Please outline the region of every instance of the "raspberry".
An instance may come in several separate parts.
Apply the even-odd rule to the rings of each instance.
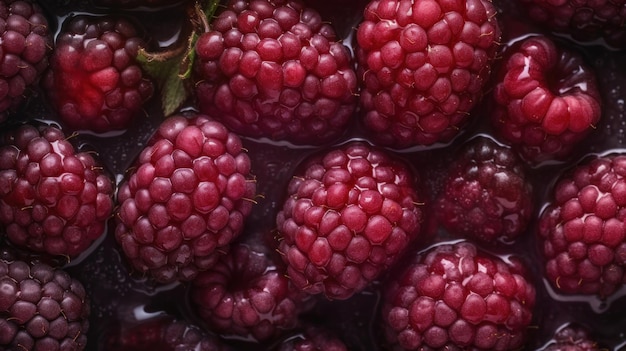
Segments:
[[[46,75],[43,83],[50,99],[61,119],[68,127],[75,130],[82,129],[90,130],[98,133],[124,129],[131,123],[132,119],[142,113],[142,104],[153,94],[153,84],[144,74],[135,59],[139,48],[145,45],[133,23],[123,18],[105,17],[75,16],[64,24],[61,32],[56,39],[56,48],[51,59],[51,68]]]
[[[29,0],[1,0],[0,5],[0,18],[1,28],[0,41],[2,45],[0,52],[0,108],[0,123],[7,118],[6,111],[20,105],[27,93],[27,89],[34,87],[43,71],[48,67],[48,59],[51,49],[52,37],[48,26],[48,22],[39,6]]]
[[[574,0],[547,1],[543,0],[520,0],[525,6],[530,18],[556,32],[570,35],[576,40],[587,42],[603,38],[607,44],[620,48],[624,48],[626,44],[626,31],[623,24],[626,19],[626,1],[622,0],[600,1]]]
[[[480,252],[472,243],[459,242],[455,244],[441,244],[418,255],[402,269],[399,276],[386,285],[383,297],[382,316],[387,342],[403,350],[513,350],[524,346],[526,330],[531,322],[535,298],[535,288],[520,274],[521,266],[508,265],[502,260]]]
[[[5,133],[3,145],[0,149],[0,223],[5,226],[7,238],[17,246],[53,255],[61,255],[73,258],[85,251],[92,243],[104,233],[106,221],[110,218],[113,206],[113,183],[96,162],[89,152],[77,152],[60,129],[51,126],[38,128],[31,125],[24,125],[15,130]]]
[[[241,232],[245,219],[250,213],[256,189],[256,183],[251,181],[250,160],[242,147],[240,139],[221,124],[203,115],[188,119],[181,116],[171,117],[164,121],[147,146],[141,153],[127,180],[121,185],[118,192],[119,210],[115,236],[128,260],[137,271],[148,274],[158,282],[167,283],[177,280],[187,281],[193,279],[199,271],[207,269],[214,264],[220,251],[226,250],[228,244]]]
[[[580,326],[571,324],[567,324],[561,328],[555,333],[554,338],[546,347],[541,349],[541,351],[597,351],[606,350],[609,348],[603,348],[596,342],[590,339],[587,330]]]
[[[467,122],[469,113],[481,96],[495,55],[500,33],[493,4],[487,0],[446,1],[440,0],[415,1],[411,0],[372,0],[365,9],[363,22],[359,25],[356,37],[358,45],[359,77],[363,78],[363,88],[360,101],[364,110],[363,122],[379,144],[401,148],[417,145],[428,145],[451,140]]]
[[[318,144],[338,137],[346,128],[356,104],[356,76],[351,64],[351,55],[347,48],[337,41],[333,28],[322,20],[318,12],[305,6],[300,0],[231,0],[223,11],[212,21],[211,30],[200,37],[196,45],[197,61],[196,71],[200,80],[196,90],[199,100],[200,110],[216,116],[235,132],[248,136],[285,140],[299,144]]]
[[[229,255],[222,256],[217,264],[207,271],[200,273],[192,283],[191,299],[195,303],[199,316],[208,323],[211,329],[228,336],[237,336],[260,341],[268,340],[283,330],[296,327],[298,314],[302,309],[306,295],[295,289],[269,256],[244,244],[235,244]]]
[[[348,349],[342,341],[327,330],[322,328],[309,326],[300,334],[289,338],[276,347],[275,351],[348,351]]]
[[[80,282],[70,277],[67,273],[44,264],[30,265],[22,261],[10,261],[0,260],[0,349],[5,350],[84,350],[87,342],[89,307],[85,290]]]
[[[574,145],[585,137],[599,121],[601,113],[600,97],[594,72],[583,61],[582,56],[575,52],[559,47],[551,40],[544,36],[528,37],[505,51],[508,58],[502,66],[499,79],[493,95],[496,107],[492,117],[492,123],[499,135],[513,146],[526,161],[536,163],[551,159],[562,159],[569,155]]]
[[[597,295],[607,297],[612,294],[626,282],[624,271],[626,263],[626,227],[624,223],[626,219],[626,156],[616,155],[596,158],[580,164],[574,169],[561,176],[553,190],[551,201],[541,214],[539,225],[539,238],[545,261],[545,272],[550,283],[562,292],[569,293]]]
[[[297,287],[311,294],[323,293],[330,299],[345,299],[362,290],[392,264],[403,250],[420,234],[423,219],[422,200],[417,188],[416,178],[405,164],[382,151],[361,142],[353,142],[309,160],[301,173],[295,175],[288,186],[287,198],[276,219],[280,242],[278,248],[288,266],[287,273]]]
[[[510,243],[525,231],[533,212],[532,193],[531,185],[524,175],[523,165],[514,152],[506,147],[496,144],[493,140],[481,137],[470,142],[449,168],[444,191],[438,199],[436,212],[443,226],[452,233],[492,243],[499,241]]]
[[[177,320],[169,316],[150,320],[129,328],[124,328],[107,333],[105,337],[105,346],[100,350],[105,351],[113,350],[120,351],[176,351],[181,350],[220,351],[227,351],[231,349],[226,346],[216,337],[205,332],[197,326],[181,320]]]

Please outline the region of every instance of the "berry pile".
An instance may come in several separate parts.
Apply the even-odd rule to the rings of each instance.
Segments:
[[[626,347],[626,127],[626,53],[622,46],[625,0],[511,0],[0,0],[0,350],[155,351],[197,350],[220,351],[596,350],[619,351]]]

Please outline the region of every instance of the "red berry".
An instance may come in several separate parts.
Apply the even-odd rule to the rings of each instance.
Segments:
[[[347,48],[337,41],[333,28],[322,20],[318,12],[305,6],[300,0],[231,0],[211,23],[211,30],[200,37],[196,45],[197,60],[196,71],[199,80],[196,90],[201,110],[217,117],[231,129],[246,136],[265,137],[277,140],[286,140],[299,144],[318,144],[338,137],[346,128],[355,108],[356,76],[351,64],[351,56]]]
[[[0,350],[84,350],[87,343],[87,334],[89,327],[89,306],[85,290],[80,282],[74,279],[67,273],[44,264],[38,264],[30,265],[22,261],[10,261],[0,260],[0,312]]]
[[[71,129],[83,129],[99,132],[125,129],[131,123],[132,119],[142,114],[142,105],[153,93],[153,84],[145,75],[136,61],[138,49],[144,45],[134,24],[124,18],[77,16],[67,20],[57,38],[55,51],[51,59],[51,68],[45,77],[44,86],[53,105],[63,122]]]
[[[363,22],[359,26],[356,34],[359,65],[359,75],[363,80],[363,88],[360,101],[364,110],[363,119],[365,125],[372,133],[372,137],[381,144],[402,148],[417,145],[427,145],[451,140],[467,122],[469,113],[481,96],[483,88],[490,73],[491,63],[495,55],[500,33],[493,4],[487,0],[444,1],[440,0],[415,1],[411,0],[372,0],[365,9]]]
[[[459,350],[463,349],[480,350],[514,350],[524,346],[526,331],[530,324],[535,300],[535,288],[520,273],[517,266],[510,266],[500,259],[480,252],[473,244],[462,242],[454,244],[443,244],[430,249],[417,256],[401,269],[400,275],[384,287],[382,317],[387,341],[399,350]]]
[[[126,181],[120,187],[118,192],[119,210],[115,236],[128,260],[137,271],[148,274],[161,284],[179,280],[187,281],[193,279],[199,271],[207,269],[215,263],[219,251],[226,250],[228,245],[242,230],[245,218],[249,215],[256,189],[255,182],[251,180],[250,161],[238,136],[228,131],[222,124],[202,115],[188,119],[181,116],[170,117],[162,123],[157,132],[141,153]]]
[[[500,78],[493,94],[496,105],[492,118],[492,123],[499,135],[514,146],[523,158],[534,163],[556,158],[563,158],[569,155],[574,145],[585,137],[597,125],[601,114],[600,97],[594,72],[585,64],[579,54],[557,46],[553,41],[543,35],[527,38],[506,50],[507,58],[500,71]]]
[[[405,164],[382,151],[360,142],[354,142],[310,160],[305,164],[302,172],[295,175],[289,184],[287,198],[277,217],[277,223],[280,241],[278,248],[288,266],[287,273],[297,287],[311,294],[323,293],[329,299],[345,299],[362,290],[392,264],[408,245],[419,236],[423,219],[422,200],[413,174]]]
[[[550,203],[541,214],[539,225],[539,239],[545,261],[545,272],[549,282],[561,292],[575,294],[594,294],[604,298],[612,294],[626,283],[624,268],[626,264],[626,227],[624,223],[626,219],[626,156],[618,155],[609,157],[600,157],[581,164],[561,177],[553,190]]]
[[[436,212],[443,226],[452,233],[491,243],[499,241],[510,243],[525,231],[533,213],[532,191],[530,183],[524,175],[523,165],[514,152],[508,148],[497,144],[489,138],[478,138],[470,142],[449,168],[443,193],[439,197]]]
[[[2,24],[2,32],[0,36],[2,47],[0,54],[0,123],[6,118],[6,110],[17,107],[23,100],[29,89],[35,86],[40,76],[48,66],[48,56],[51,50],[52,37],[49,29],[48,22],[39,5],[29,0],[1,0],[0,5],[0,20]]]
[[[75,257],[86,250],[92,243],[104,233],[106,221],[110,218],[113,206],[113,183],[103,172],[89,152],[76,152],[61,130],[54,127],[47,127],[39,129],[29,125],[25,125],[15,130],[5,133],[3,145],[0,149],[0,221],[5,227],[8,239],[17,246],[48,254]]]
[[[303,301],[307,296],[292,286],[289,280],[277,266],[271,257],[244,244],[236,244],[228,255],[223,255],[215,266],[207,271],[200,273],[193,283],[191,290],[191,298],[197,308],[199,314],[209,325],[212,330],[227,336],[236,336],[259,341],[264,341],[276,336],[282,331],[296,327],[298,315],[303,309]]]

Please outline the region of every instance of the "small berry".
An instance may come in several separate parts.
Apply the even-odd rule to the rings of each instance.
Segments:
[[[0,222],[5,228],[8,239],[16,246],[53,255],[61,255],[73,258],[85,251],[95,240],[104,234],[106,221],[110,218],[113,207],[113,184],[89,152],[77,152],[61,130],[52,126],[39,128],[29,125],[25,125],[6,133],[0,147]]]
[[[520,349],[526,341],[526,331],[530,324],[535,300],[535,288],[519,273],[522,267],[505,264],[504,260],[482,253],[471,243],[462,242],[454,244],[441,244],[420,254],[402,268],[399,275],[385,286],[383,294],[382,316],[386,339],[392,345],[394,350],[511,350]]]
[[[51,51],[52,36],[49,30],[48,22],[39,5],[29,0],[1,0],[0,5],[0,17],[1,27],[0,42],[2,46],[0,53],[0,123],[7,118],[6,111],[19,105],[27,94],[27,90],[35,86],[40,76],[48,66],[48,57]]]
[[[22,261],[8,261],[0,260],[0,349],[5,350],[84,350],[87,343],[87,333],[89,326],[89,307],[85,290],[80,282],[72,278],[67,273],[44,264],[38,264],[30,265]]]
[[[321,18],[318,12],[305,6],[300,0],[231,0],[211,23],[211,30],[200,37],[196,45],[197,60],[196,71],[199,81],[196,89],[200,110],[216,116],[235,132],[248,136],[285,140],[299,144],[318,144],[339,137],[346,129],[356,105],[356,75],[352,66],[350,51],[336,39],[334,29]]]
[[[499,72],[499,79],[493,94],[496,106],[492,116],[492,123],[497,133],[515,148],[524,159],[532,163],[537,163],[547,160],[564,158],[570,154],[573,147],[591,131],[599,121],[601,114],[601,100],[597,85],[595,74],[583,61],[582,57],[577,53],[558,46],[550,39],[544,36],[533,36],[525,39],[509,48],[506,52],[507,57]]]
[[[525,231],[533,212],[532,191],[530,183],[524,175],[523,165],[514,152],[508,148],[497,144],[489,138],[479,138],[471,142],[450,166],[443,192],[438,200],[436,212],[443,226],[452,233],[491,243],[498,241],[510,243]]]
[[[119,211],[115,236],[126,257],[138,272],[149,275],[158,282],[167,283],[177,280],[188,281],[194,278],[199,271],[206,270],[216,262],[218,256],[242,230],[245,219],[250,213],[256,188],[250,172],[250,160],[238,136],[230,132],[220,123],[203,114],[189,119],[180,116],[171,117],[162,123],[155,135],[139,156],[127,179],[118,190]]]
[[[311,294],[323,293],[329,299],[345,299],[362,290],[392,264],[406,247],[420,235],[423,217],[422,202],[415,176],[405,164],[384,152],[361,142],[353,142],[309,160],[304,166],[302,172],[295,175],[289,184],[287,198],[277,217],[277,224],[279,235],[279,250],[288,266],[287,273],[297,287]]]
[[[364,10],[364,17],[356,33],[359,74],[363,81],[360,101],[364,111],[363,121],[375,140],[381,144],[401,148],[450,141],[468,121],[469,113],[483,94],[483,89],[489,76],[500,36],[495,7],[489,0],[467,0],[455,1],[433,0],[418,1],[410,0],[371,0]]]
[[[539,225],[539,239],[545,261],[545,273],[550,283],[560,291],[565,293],[598,295],[603,298],[610,296],[626,282],[624,271],[626,264],[626,156],[616,154],[615,156],[599,157],[581,164],[561,177],[553,189],[550,202],[541,215]]]
[[[209,324],[210,328],[226,336],[237,336],[259,341],[264,341],[276,336],[282,331],[294,328],[298,320],[298,314],[303,310],[303,302],[306,296],[292,286],[289,280],[277,266],[271,257],[244,244],[235,244],[228,255],[223,255],[212,268],[199,274],[192,284],[191,297],[201,318]]]
[[[142,105],[153,94],[153,84],[145,75],[135,59],[139,49],[145,45],[133,23],[123,18],[107,17],[91,17],[83,15],[69,18],[63,25],[61,32],[57,37],[55,50],[51,60],[51,68],[44,79],[44,86],[53,105],[63,122],[73,130],[89,130],[100,133],[127,128],[133,119],[141,114]]]

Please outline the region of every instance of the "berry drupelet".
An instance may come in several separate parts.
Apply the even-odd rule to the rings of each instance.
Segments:
[[[561,292],[573,294],[584,294],[597,295],[602,298],[608,297],[626,283],[624,271],[626,264],[626,226],[624,222],[626,215],[626,155],[613,155],[588,160],[561,176],[553,189],[550,202],[541,214],[538,236],[545,262],[545,273],[549,282]]]
[[[510,46],[505,52],[506,59],[500,69],[493,95],[495,106],[491,119],[496,132],[503,140],[510,144],[527,161],[534,164],[553,159],[565,159],[571,152],[573,147],[594,129],[601,116],[601,99],[594,71],[584,61],[580,54],[560,46],[546,36],[532,36]]]
[[[77,152],[61,130],[52,126],[43,126],[39,129],[31,125],[25,125],[4,134],[0,146],[0,222],[5,228],[8,240],[20,247],[53,255],[61,255],[73,258],[85,251],[95,240],[104,234],[106,222],[110,218],[113,208],[113,183],[89,152]]]
[[[359,76],[363,81],[360,101],[363,108],[363,122],[375,140],[380,144],[400,148],[450,141],[467,122],[469,113],[483,94],[483,89],[490,74],[500,35],[495,9],[490,0],[443,1],[439,0],[372,0],[365,8],[363,21],[359,26],[356,35]]]
[[[231,241],[240,234],[245,220],[252,208],[256,185],[250,172],[250,161],[238,136],[230,132],[220,123],[204,115],[188,118],[178,115],[165,120],[142,152],[118,192],[119,209],[115,236],[125,255],[135,270],[153,277],[157,282],[168,283],[177,280],[187,281],[193,279],[199,271],[206,270],[215,263],[220,252],[226,250]]]
[[[231,0],[212,22],[210,30],[199,38],[196,47],[197,59],[196,70],[198,81],[196,91],[200,110],[213,115],[234,131],[243,135],[289,141],[298,144],[318,144],[337,138],[346,130],[356,104],[356,77],[352,64],[352,58],[347,48],[339,42],[332,27],[323,21],[318,12],[305,6],[300,0]]]
[[[345,299],[362,290],[392,264],[411,242],[419,237],[423,220],[423,201],[417,177],[406,165],[381,149],[376,149],[363,142],[353,142],[332,150],[307,161],[300,172],[295,174],[288,186],[287,197],[277,217],[279,250],[288,266],[287,273],[297,287],[311,294],[321,293],[331,299]]]
[[[386,339],[392,350],[515,350],[524,346],[526,332],[531,322],[535,300],[535,288],[522,274],[520,264],[510,265],[498,258],[482,253],[472,243],[460,242],[455,244],[440,244],[418,255],[401,269],[399,275],[391,279],[383,288],[382,319]]]
[[[43,84],[54,108],[65,125],[74,130],[88,130],[100,133],[125,129],[130,125],[132,119],[140,115],[143,104],[153,94],[153,83],[145,75],[136,61],[138,50],[145,45],[134,24],[125,18],[108,16],[102,17],[81,15],[73,17],[68,17],[56,39],[56,47],[51,58],[51,67],[46,74]]]
[[[493,140],[482,137],[470,141],[449,168],[443,192],[436,203],[436,212],[442,225],[451,233],[493,244],[497,242],[511,243],[525,231],[533,213],[533,200],[531,184],[525,177],[523,164],[514,152],[507,147],[499,145]]]

